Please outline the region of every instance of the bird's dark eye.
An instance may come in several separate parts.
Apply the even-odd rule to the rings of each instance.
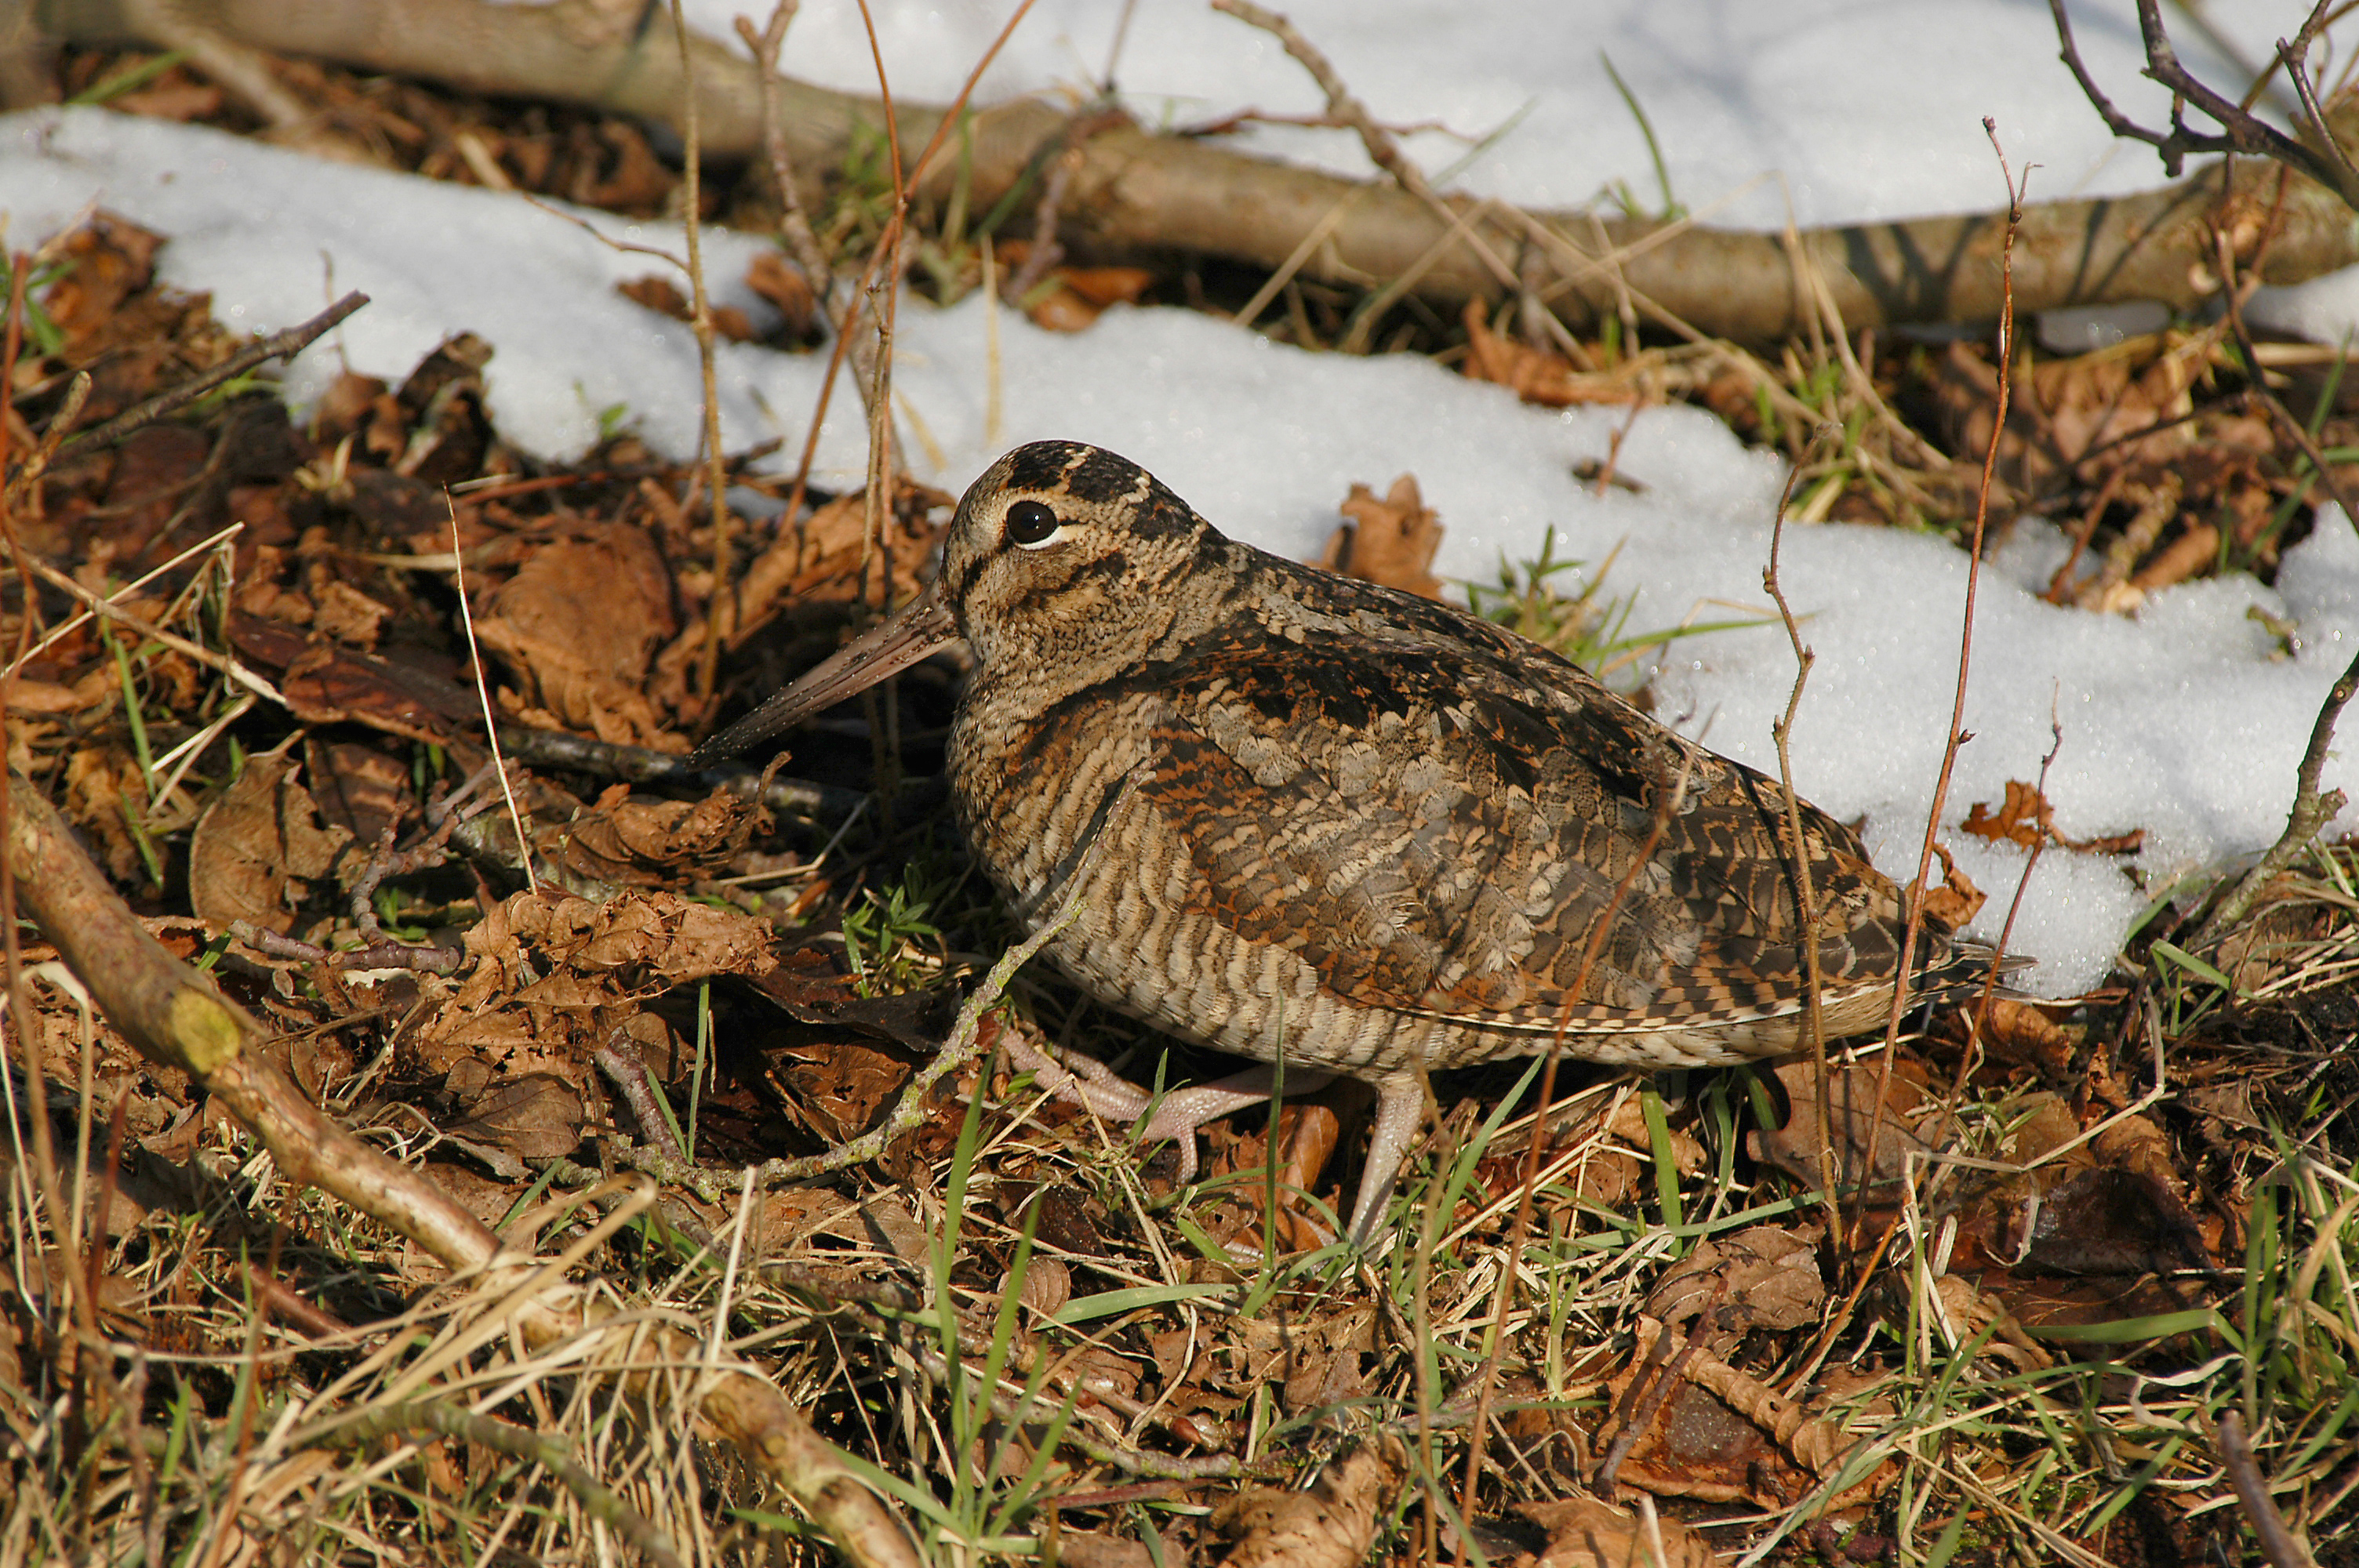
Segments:
[[[1038,546],[1047,541],[1060,526],[1060,520],[1049,506],[1040,502],[1027,500],[1016,503],[1006,513],[1005,524],[1007,539],[1019,546]]]

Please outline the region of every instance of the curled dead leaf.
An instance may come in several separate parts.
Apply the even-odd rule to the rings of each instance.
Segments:
[[[753,804],[723,789],[694,802],[635,796],[626,784],[610,786],[592,806],[570,821],[537,829],[536,845],[546,860],[577,876],[607,886],[659,886],[716,874],[744,845],[755,821]]]
[[[1948,1146],[1958,1135],[1956,1120],[1928,1096],[1925,1067],[1911,1057],[1892,1062],[1892,1080],[1881,1096],[1881,1117],[1878,1120],[1880,1061],[1829,1067],[1826,1119],[1839,1185],[1847,1191],[1856,1187],[1874,1145],[1875,1198],[1887,1202],[1895,1195],[1905,1161]],[[1775,1130],[1749,1132],[1746,1144],[1754,1157],[1785,1171],[1812,1189],[1827,1184],[1821,1159],[1816,1065],[1790,1061],[1774,1070],[1790,1105],[1787,1121]]]
[[[749,264],[745,279],[747,287],[776,308],[781,316],[780,336],[791,342],[803,341],[811,334],[817,308],[815,292],[800,272],[776,251],[757,251]]]
[[[1466,377],[1508,386],[1525,402],[1549,407],[1604,404],[1632,404],[1642,400],[1642,388],[1626,378],[1581,372],[1567,358],[1551,351],[1513,341],[1491,330],[1483,304],[1470,299],[1462,315],[1470,343],[1462,369]]]
[[[1364,1446],[1323,1470],[1309,1487],[1298,1491],[1257,1485],[1215,1508],[1209,1522],[1215,1534],[1235,1542],[1223,1562],[1227,1568],[1353,1568],[1365,1560],[1374,1542],[1376,1517],[1387,1495],[1398,1483],[1398,1470],[1372,1446]]]
[[[1413,474],[1398,476],[1381,501],[1364,484],[1354,483],[1339,509],[1349,521],[1332,533],[1317,564],[1329,570],[1431,598],[1440,597],[1440,583],[1430,570],[1444,534],[1436,513],[1424,505]]]
[[[2016,779],[2006,782],[2004,802],[1995,812],[1986,802],[1973,803],[1961,827],[1962,831],[1995,841],[2009,841],[2029,849],[2046,841],[2078,852],[2102,854],[2135,854],[2143,845],[2143,830],[2077,840],[2065,836],[2055,828],[2051,806],[2035,785]]]
[[[1680,1522],[1657,1515],[1651,1520],[1593,1497],[1580,1496],[1565,1499],[1518,1503],[1515,1512],[1548,1531],[1549,1541],[1534,1561],[1533,1568],[1620,1568],[1641,1563],[1667,1568],[1715,1568],[1719,1559],[1709,1543]]]
[[[1923,898],[1923,909],[1926,918],[1955,931],[1969,923],[1987,898],[1956,865],[1951,854],[1937,840],[1932,847],[1942,869],[1941,881]],[[1918,886],[1913,880],[1908,888],[1912,893]]]
[[[692,304],[669,279],[651,275],[615,284],[615,291],[646,308],[680,322],[692,322],[694,316]],[[757,337],[746,314],[734,306],[708,304],[714,331],[730,341],[747,342]]]
[[[321,824],[312,797],[300,781],[297,761],[284,754],[252,757],[240,775],[203,814],[192,835],[190,855],[190,892],[196,914],[213,931],[225,931],[238,919],[283,935],[294,929],[293,906],[304,898],[307,881],[327,876],[352,842],[352,835],[341,827]]]
[[[1703,1318],[1686,1332],[1725,1351],[1751,1329],[1791,1329],[1814,1321],[1825,1296],[1817,1254],[1821,1227],[1761,1225],[1706,1240],[1663,1274],[1648,1295],[1647,1312],[1678,1326]]]

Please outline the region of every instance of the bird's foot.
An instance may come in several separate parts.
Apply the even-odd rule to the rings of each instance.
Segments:
[[[1234,1111],[1268,1100],[1277,1086],[1275,1067],[1257,1066],[1207,1084],[1194,1085],[1166,1094],[1150,1115],[1140,1119],[1134,1135],[1141,1146],[1169,1139],[1178,1144],[1180,1161],[1179,1182],[1183,1185],[1195,1180],[1198,1169],[1194,1133],[1205,1124]],[[1288,1072],[1285,1087],[1289,1094],[1314,1092],[1331,1081],[1332,1074],[1298,1069]]]

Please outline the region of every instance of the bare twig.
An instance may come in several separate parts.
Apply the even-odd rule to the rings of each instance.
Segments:
[[[2221,1413],[2214,1431],[2223,1465],[2271,1568],[2315,1568],[2314,1561],[2285,1524],[2253,1454],[2239,1412],[2232,1408]]]
[[[1432,200],[1433,192],[1416,164],[1402,152],[1395,139],[1351,92],[1328,59],[1283,16],[1247,0],[1211,0],[1212,8],[1235,16],[1277,37],[1288,54],[1303,65],[1327,97],[1327,113],[1333,120],[1354,130],[1372,161],[1392,177],[1403,189],[1424,200]]]
[[[802,503],[835,382],[854,338],[853,323],[871,290],[873,277],[888,255],[897,255],[898,223],[905,219],[916,179],[922,177],[962,114],[979,80],[1031,7],[1035,0],[1022,0],[962,85],[960,92],[941,117],[927,145],[914,165],[909,182],[900,179],[899,135],[891,135],[897,197],[894,216],[853,287],[822,381],[783,516],[790,524]],[[863,397],[870,395],[867,383],[856,375]],[[886,100],[889,129],[898,131],[889,121],[890,99]],[[882,81],[881,53],[877,66]]]
[[[1861,1173],[1857,1223],[1864,1223],[1883,1125],[1901,1022],[1909,1000],[1909,980],[1923,922],[1935,848],[1958,752],[1968,736],[1962,726],[1972,657],[1973,626],[1991,490],[2011,394],[2011,369],[2016,348],[2012,270],[2014,238],[2021,219],[2023,186],[2013,176],[1991,118],[1982,121],[1998,160],[2009,197],[2006,242],[2002,250],[2002,304],[1995,345],[1997,385],[1993,430],[1977,493],[1962,616],[1961,645],[1952,710],[1946,726],[1942,759],[1928,815],[1916,876],[1908,893],[1908,915],[1885,1037],[1885,1052]]]
[[[833,276],[803,209],[778,103],[778,61],[784,38],[799,8],[799,0],[778,0],[766,25],[757,35],[747,16],[735,17],[735,29],[754,57],[759,73],[758,97],[764,147],[781,200],[780,231],[813,293],[816,314],[826,319],[832,307]]]
[[[101,426],[70,438],[63,445],[67,448],[112,442],[196,400],[216,387],[273,358],[292,357],[369,302],[368,295],[352,290],[321,313],[299,325],[251,343],[212,369],[139,404]]]
[[[1822,1014],[1822,977],[1819,936],[1821,912],[1812,885],[1799,799],[1793,782],[1789,743],[1792,727],[1816,654],[1801,641],[1799,625],[1783,591],[1780,572],[1780,549],[1791,496],[1801,465],[1791,466],[1775,513],[1769,558],[1764,571],[1764,585],[1777,605],[1798,664],[1784,717],[1773,725],[1773,737],[1778,759],[1782,805],[1798,914],[1798,936],[1804,957],[1803,1040],[1810,1054],[1818,1108],[1816,1119],[1824,1185],[1823,1199],[1831,1226],[1838,1222],[1839,1210],[1830,1119],[1832,1094]],[[1896,991],[1907,988],[1907,965],[1904,961],[1895,978]]]
[[[1512,294],[1523,287],[1522,276],[1501,257],[1495,246],[1472,222],[1473,214],[1458,211],[1434,193],[1422,173],[1389,134],[1350,92],[1330,60],[1285,17],[1245,0],[1211,0],[1214,7],[1273,35],[1306,70],[1327,97],[1329,114],[1355,129],[1370,159],[1392,178],[1400,189],[1429,211],[1483,265],[1494,287]],[[1331,210],[1328,221],[1339,223],[1350,197],[1345,195]],[[1304,260],[1317,245],[1308,237],[1297,250]]]
[[[2049,0],[2064,62],[2113,135],[2155,146],[2169,177],[2178,178],[2190,155],[2239,153],[2264,157],[2299,171],[2337,193],[2347,203],[2359,208],[2359,177],[2338,147],[2332,156],[2321,153],[2269,125],[2242,105],[2199,81],[2181,62],[2162,22],[2159,0],[2138,0],[2137,7],[2147,67],[2144,73],[2173,92],[2170,129],[2164,133],[2138,124],[2118,109],[2094,81],[2079,54],[2063,0]],[[2334,147],[2334,138],[2293,48],[2280,39],[2277,55],[2292,76],[2312,131],[2322,146]],[[2320,0],[2298,37],[2305,52],[2333,0]],[[2191,106],[2221,125],[2217,134],[2194,130],[2184,122],[2183,108]]]
[[[472,610],[464,579],[463,557],[455,507],[446,491],[446,504],[450,512],[456,595],[462,614],[479,702],[486,724],[486,740],[516,839],[518,855],[528,890],[538,896],[538,885],[533,861],[532,840],[527,833],[502,755],[498,730],[488,695],[488,680],[472,617]]]
[[[196,1086],[254,1130],[285,1180],[319,1188],[408,1238],[458,1271],[496,1271],[513,1285],[507,1308],[473,1331],[485,1340],[517,1329],[534,1345],[577,1337],[606,1319],[605,1309],[569,1283],[567,1260],[519,1260],[484,1225],[427,1176],[353,1135],[291,1084],[258,1046],[266,1036],[251,1017],[163,946],[106,886],[53,809],[13,770],[5,776],[5,874],[23,900],[23,912],[57,947],[123,1037],[149,1060],[188,1072]],[[698,1408],[762,1473],[788,1490],[853,1562],[915,1566],[919,1560],[902,1524],[767,1379],[748,1364],[733,1359],[699,1388]],[[702,1354],[675,1329],[643,1325],[657,1362]],[[645,1370],[628,1373],[633,1387],[651,1391]],[[16,922],[10,920],[0,938],[13,951]],[[413,1365],[411,1378],[430,1378],[431,1362]]]
[[[1059,218],[1075,169],[1082,161],[1078,150],[1069,146],[1052,161],[1042,198],[1037,209],[1032,240],[1019,269],[1007,284],[1005,296],[1007,302],[1020,308],[1025,297],[1063,256],[1065,252],[1057,239]]]
[[[623,1096],[647,1142],[668,1157],[686,1163],[692,1158],[674,1139],[669,1119],[657,1101],[658,1092],[650,1081],[644,1063],[632,1052],[623,1048],[628,1037],[619,1026],[614,1032],[614,1037],[592,1052],[592,1062]]]
[[[727,597],[730,574],[730,528],[718,405],[714,329],[701,250],[701,140],[694,67],[681,0],[671,0],[670,9],[685,85],[682,113],[684,135],[683,194],[688,272],[691,288],[691,330],[697,344],[703,404],[702,425],[708,468],[709,505],[712,529],[712,599],[716,603]],[[699,665],[697,697],[709,704],[713,694],[722,637],[720,617],[708,617],[706,643]]]
[[[231,657],[163,629],[116,602],[94,593],[71,578],[34,557],[21,560],[20,568],[76,599],[100,618],[124,625],[147,638],[214,669],[256,695],[285,708],[290,708],[287,698],[266,679]]]
[[[1108,255],[1186,249],[1269,269],[1347,192],[1358,191],[1346,222],[1307,264],[1303,276],[1346,286],[1400,276],[1450,225],[1392,181],[1358,182],[1129,125],[1091,138],[1070,207],[1088,211],[1093,250]],[[577,6],[481,5],[478,0],[341,0],[336,6],[244,5],[235,8],[240,38],[260,49],[329,57],[373,71],[449,77],[457,38],[472,90],[565,100],[679,125],[681,71],[677,53],[655,29],[614,28],[614,38],[586,46],[560,31]],[[2215,171],[2201,171],[2175,188],[2132,198],[2050,203],[2027,212],[2015,280],[2020,311],[2148,297],[2185,307],[2209,297],[2209,275],[2190,275],[2201,213],[2223,191]],[[1990,319],[1998,225],[1976,215],[1816,231],[1803,235],[1854,329],[1906,320]],[[1712,330],[1747,340],[1771,340],[1799,329],[1804,307],[1778,236],[1688,228],[1629,275],[1632,286]],[[974,203],[990,204],[1024,187],[1072,115],[1036,98],[1000,104],[973,119],[973,156],[961,168]],[[703,147],[708,157],[763,156],[758,69],[734,41],[695,40]],[[879,127],[876,100],[780,81],[773,103],[798,168],[835,168],[853,140]],[[2338,197],[2305,182],[2268,281],[2293,282],[2359,260],[2359,240]],[[1448,313],[1515,289],[1469,242],[1454,242],[1419,280],[1417,294]],[[114,42],[122,6],[45,6],[68,38]],[[940,107],[899,102],[899,130],[912,142],[927,141],[951,114]],[[1583,320],[1616,304],[1610,293],[1584,286],[1561,308]],[[1496,219],[1474,233],[1486,244],[1519,249],[1520,223]],[[1617,245],[1669,228],[1650,218],[1608,224]],[[1590,232],[1583,216],[1563,211],[1538,216],[1561,236]],[[912,167],[929,189],[948,183],[929,158]]]

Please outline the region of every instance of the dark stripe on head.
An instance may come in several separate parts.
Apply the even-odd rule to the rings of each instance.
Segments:
[[[1005,471],[1004,489],[1053,492],[1065,487],[1067,471],[1093,449],[1077,443],[1063,441],[1039,441],[1016,449],[1004,459]],[[1097,457],[1112,457],[1098,452]]]
[[[1184,500],[1150,476],[1145,499],[1137,508],[1129,530],[1135,535],[1147,538],[1183,536],[1200,528],[1212,532]]]
[[[1130,460],[1103,449],[1068,448],[1086,454],[1068,471],[1064,482],[1066,490],[1078,500],[1089,503],[1103,504],[1125,498],[1136,492],[1144,471]]]

